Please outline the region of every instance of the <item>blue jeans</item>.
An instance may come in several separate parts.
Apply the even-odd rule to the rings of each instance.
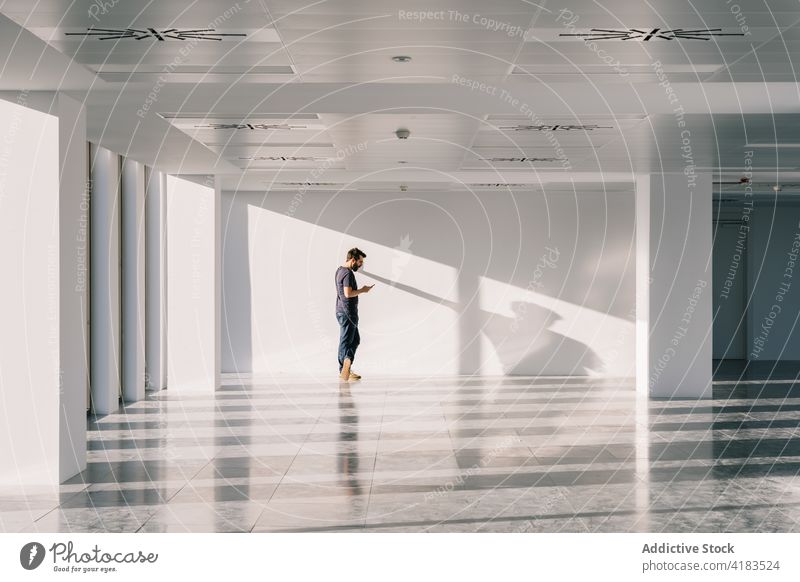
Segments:
[[[355,352],[360,342],[360,335],[358,329],[358,316],[349,316],[347,313],[337,312],[336,317],[340,327],[340,337],[338,354],[339,372],[341,373],[345,359],[350,359],[351,365],[354,360]]]

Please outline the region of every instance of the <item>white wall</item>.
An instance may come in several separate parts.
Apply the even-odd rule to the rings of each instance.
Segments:
[[[750,322],[746,352],[749,360],[800,360],[800,336],[797,332],[800,313],[800,206],[780,204],[760,204],[755,210],[751,227],[750,248],[748,254],[748,273],[750,305],[748,312]],[[773,309],[777,304],[779,311]]]
[[[0,100],[0,208],[0,269],[7,284],[0,286],[0,429],[0,480],[4,485],[58,483],[60,450],[59,337],[60,296],[59,273],[59,139],[58,118]]]
[[[215,304],[217,297],[215,282],[215,198],[213,181],[206,186],[172,176],[167,176],[167,270],[168,274],[167,297],[167,357],[168,363],[167,388],[172,391],[214,391],[218,381],[218,370],[216,362],[217,330],[215,324]]]
[[[716,307],[714,327],[715,358],[779,361],[800,360],[800,336],[797,332],[800,315],[800,249],[800,205],[782,198],[779,202],[768,193],[758,193],[726,205],[717,211],[716,218],[727,225],[718,224],[714,246],[714,295]]]
[[[495,192],[447,192],[407,195],[352,191],[340,194],[277,192],[268,193],[224,193],[222,215],[223,247],[223,370],[269,374],[313,374],[325,379],[337,374],[338,327],[334,315],[334,271],[354,245],[366,251],[365,272],[356,274],[359,286],[376,282],[373,292],[360,297],[361,343],[353,367],[362,374],[525,374],[633,376],[634,356],[634,213],[632,192],[605,195],[601,192],[543,194]]]

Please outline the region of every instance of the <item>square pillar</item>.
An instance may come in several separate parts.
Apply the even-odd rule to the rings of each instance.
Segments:
[[[120,161],[118,155],[103,147],[92,146],[91,241],[91,367],[92,409],[95,414],[103,415],[115,412],[119,407],[121,392],[120,356],[121,352],[120,326],[121,314],[120,289]]]
[[[168,390],[180,392],[214,392],[220,383],[220,327],[219,323],[221,288],[220,257],[220,198],[213,175],[198,182],[168,175],[167,184],[168,208],[168,323],[167,327],[168,347]]]
[[[57,93],[47,113],[26,107],[36,97],[22,90],[14,103],[0,100],[0,131],[5,138],[0,151],[0,264],[0,269],[9,283],[0,288],[0,411],[3,427],[0,433],[0,485],[6,493],[58,492],[57,485],[86,468],[87,343],[87,186],[86,117],[82,103]]]
[[[637,391],[652,397],[685,397],[710,398],[712,393],[712,295],[711,283],[712,263],[712,184],[710,174],[695,174],[693,165],[686,173],[639,175],[636,182],[637,258],[637,355]]]
[[[215,389],[219,389],[221,385],[222,351],[222,303],[223,299],[222,292],[222,254],[223,250],[222,225],[222,184],[220,176],[215,176],[214,181],[213,224],[214,234],[214,271],[213,275],[214,311],[214,385]]]
[[[82,103],[59,93],[58,97],[59,139],[59,262],[60,266],[59,287],[59,355],[60,363],[59,482],[62,482],[86,469],[86,413],[88,405],[89,371],[89,310],[87,281],[88,263],[89,198],[88,177],[88,150],[86,138],[86,112]]]
[[[122,343],[122,394],[125,402],[135,402],[145,398],[145,327],[144,323],[145,311],[145,275],[144,271],[145,249],[144,209],[145,201],[145,169],[143,164],[129,159],[124,159],[121,171],[121,243],[122,261],[121,284],[122,319],[121,333]]]
[[[145,200],[146,212],[145,225],[146,271],[145,283],[146,287],[146,348],[145,367],[146,389],[156,391],[167,387],[167,287],[166,176],[158,171],[148,170]]]

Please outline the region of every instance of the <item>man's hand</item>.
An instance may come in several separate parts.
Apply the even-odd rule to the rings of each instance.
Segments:
[[[366,285],[359,289],[359,292],[362,293],[368,293],[374,285],[375,284],[367,286],[368,285]]]

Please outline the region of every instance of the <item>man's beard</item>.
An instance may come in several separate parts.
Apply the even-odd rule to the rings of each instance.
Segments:
[[[357,264],[354,264],[352,268],[353,271],[358,271],[359,267]]]

